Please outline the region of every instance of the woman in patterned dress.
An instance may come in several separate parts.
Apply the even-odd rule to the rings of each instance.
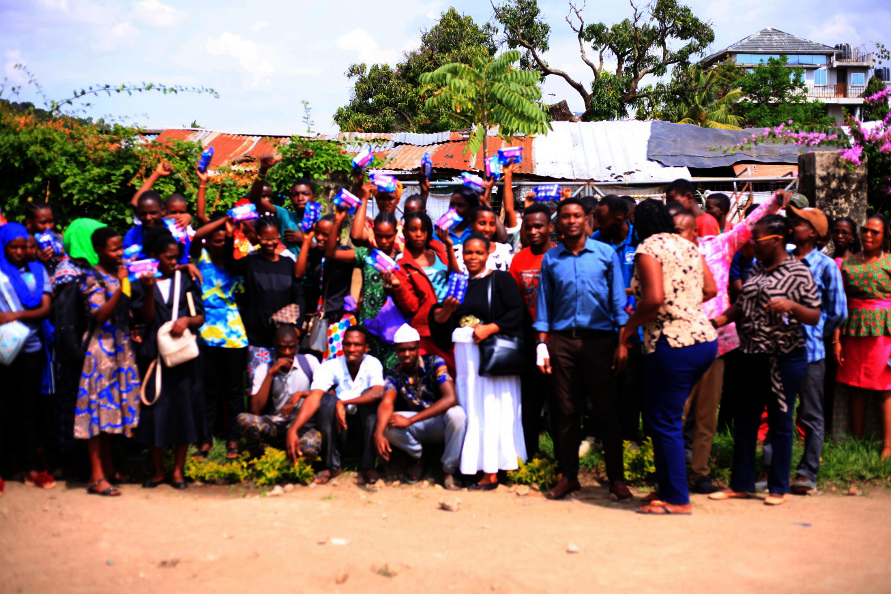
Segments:
[[[717,328],[736,321],[740,340],[741,362],[747,372],[741,379],[746,396],[737,403],[735,419],[733,466],[729,488],[710,494],[710,499],[748,498],[750,493],[755,491],[755,460],[758,430],[766,401],[773,458],[768,477],[769,494],[764,503],[768,505],[783,505],[789,492],[793,434],[793,415],[795,400],[807,367],[806,341],[801,329],[801,324],[814,325],[819,322],[821,314],[820,294],[808,267],[787,253],[785,246],[792,233],[792,225],[780,215],[768,215],[756,224],[752,233],[757,261],[736,302],[711,323]]]
[[[634,312],[622,328],[616,353],[617,374],[626,366],[631,338],[637,334],[637,327],[644,326],[647,361],[644,382],[644,415],[653,443],[657,479],[660,491],[647,498],[648,504],[638,510],[643,514],[688,514],[692,512],[687,481],[682,420],[685,403],[692,389],[711,365],[717,354],[717,334],[702,311],[702,302],[717,295],[717,287],[708,267],[694,244],[676,233],[674,221],[665,205],[660,200],[648,199],[636,207],[636,231],[641,241],[635,254],[635,272],[630,286],[638,302]]]
[[[120,302],[130,291],[126,267],[122,266],[123,242],[119,234],[110,227],[102,227],[92,232],[91,241],[99,259],[98,263],[87,275],[81,289],[88,306],[90,323],[85,336],[88,340],[75,409],[74,438],[87,440],[91,467],[91,477],[88,493],[106,496],[119,496],[122,492],[111,482],[120,482],[126,479],[114,470],[111,434],[122,434],[131,438],[139,421],[140,381],[133,349],[126,320],[120,320],[118,315]]]
[[[891,231],[888,220],[882,214],[874,214],[861,229],[863,251],[843,259],[841,270],[848,302],[849,315],[846,324],[834,340],[835,356],[839,364],[837,382],[850,387],[850,426],[854,436],[864,437],[867,415],[867,407],[877,400],[881,408],[883,446],[882,459],[891,457],[891,357]],[[846,427],[847,400],[840,395],[836,410],[841,416],[839,427]]]

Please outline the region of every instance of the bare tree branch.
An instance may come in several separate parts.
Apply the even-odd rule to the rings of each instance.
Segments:
[[[578,29],[573,25],[570,14],[566,15],[566,20],[572,30],[577,34],[580,51],[580,55],[584,63],[588,65],[593,72],[595,79],[599,77],[600,71],[587,57],[584,47],[585,41],[583,37],[584,21],[580,13],[587,5],[583,3],[581,8],[577,8],[570,0],[569,4],[571,13],[574,13],[579,22]],[[602,68],[602,54],[601,56],[601,70]]]

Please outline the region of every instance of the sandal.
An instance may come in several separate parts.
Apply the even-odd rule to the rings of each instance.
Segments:
[[[191,455],[194,458],[201,458],[206,460],[213,445],[203,444]]]
[[[770,494],[764,499],[764,504],[770,506],[776,506],[781,505],[785,503],[787,499],[787,494]]]
[[[453,474],[446,474],[443,481],[443,486],[446,490],[453,491],[459,491],[462,487],[461,482],[458,481]]]
[[[374,485],[379,481],[380,477],[378,473],[375,469],[366,469],[361,472],[363,482],[367,485]]]
[[[108,497],[114,497],[121,496],[121,491],[104,478],[100,478],[100,479],[92,483],[88,487],[88,494],[98,495]],[[96,487],[103,482],[108,483],[109,487],[99,491]]]
[[[324,485],[328,483],[335,478],[341,473],[342,469],[339,469],[332,471],[326,469],[316,474],[314,479],[314,483],[318,485]]]
[[[237,459],[240,455],[240,447],[237,443],[235,446],[227,445],[227,449],[226,460],[232,460]]]
[[[402,477],[403,482],[410,485],[418,483],[424,475],[423,458],[418,459],[413,461],[405,470]]]
[[[674,511],[669,508],[667,503],[657,500],[646,506],[641,507],[636,511],[638,514],[655,515],[692,515],[692,510],[684,512],[678,511]]]
[[[44,489],[50,489],[55,487],[56,483],[53,477],[43,470],[42,472],[36,473],[33,478],[25,475],[23,479],[23,483],[28,486],[37,487]]]
[[[750,499],[751,495],[746,492],[737,492],[728,487],[724,489],[713,493],[708,496],[710,500],[744,499]]]

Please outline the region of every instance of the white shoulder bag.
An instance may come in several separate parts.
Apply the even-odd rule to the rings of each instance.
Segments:
[[[16,320],[0,325],[0,363],[7,365],[11,365],[23,348],[30,330],[24,323]],[[0,288],[7,304],[11,311],[15,311],[16,303],[12,298],[7,288],[7,278],[0,272]]]
[[[161,373],[162,367],[158,362],[162,360],[165,367],[173,367],[192,360],[198,357],[199,351],[196,337],[187,327],[180,337],[171,336],[171,330],[178,317],[178,311],[181,281],[181,271],[174,271],[173,309],[171,321],[165,323],[157,330],[157,340],[158,358],[150,364],[141,388],[141,400],[145,405],[150,406],[156,402],[161,390]],[[155,381],[155,398],[150,403],[145,395],[145,387],[153,369],[156,370]],[[191,293],[187,293],[186,296],[191,316],[195,317],[196,313]]]

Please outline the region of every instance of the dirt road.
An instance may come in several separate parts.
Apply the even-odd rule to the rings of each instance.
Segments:
[[[195,487],[179,493],[166,486],[151,490],[126,485],[124,496],[110,500],[88,495],[81,486],[43,491],[13,483],[0,500],[0,592],[527,592],[674,591],[689,592],[891,592],[891,493],[876,489],[859,498],[833,495],[799,498],[779,508],[767,508],[759,501],[713,502],[694,496],[695,513],[689,517],[650,517],[634,514],[634,507],[611,504],[601,487],[587,487],[574,501],[550,502],[538,495],[519,496],[503,488],[493,493],[446,492],[427,486],[388,486],[378,491],[356,487],[353,478],[341,477],[335,487],[300,488],[279,497],[243,497],[243,488]],[[439,509],[441,497],[461,499],[458,512]]]

